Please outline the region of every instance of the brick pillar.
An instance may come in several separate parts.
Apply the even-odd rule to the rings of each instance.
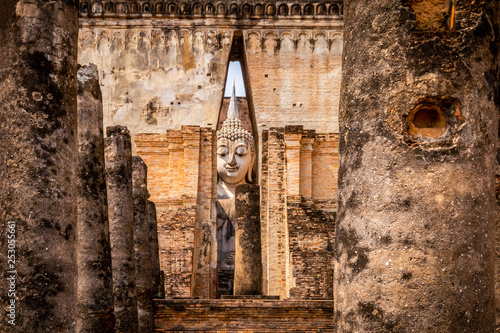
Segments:
[[[104,158],[103,115],[101,91],[99,84],[97,65],[79,67],[78,74],[78,137],[77,182],[78,222],[77,226],[78,242],[78,301],[77,332],[113,332],[115,322],[114,318],[110,245]]]
[[[337,180],[335,176],[337,169],[335,165],[338,160],[338,146],[336,137],[332,134],[321,134],[317,133],[313,146],[312,167],[313,165],[312,176],[312,195],[316,202],[325,203],[330,206],[334,200],[336,202],[337,190]]]
[[[287,282],[289,274],[288,229],[286,211],[286,172],[285,168],[286,158],[285,153],[284,128],[271,128],[269,132],[268,145],[268,207],[269,211],[268,216],[268,240],[269,244],[268,251],[268,271],[269,295],[278,295],[282,298],[288,298],[289,292]]]
[[[312,160],[314,137],[315,131],[308,131],[304,133],[301,139],[300,156],[300,187],[299,191],[301,196],[305,198],[312,199]]]
[[[495,207],[494,187],[495,149],[498,127],[498,24],[499,3],[495,1],[484,2],[480,5],[470,1],[452,1],[447,8],[433,1],[365,0],[346,0],[345,5],[345,35],[341,109],[339,189],[339,206],[336,236],[335,305],[337,332],[387,332],[404,331],[427,332],[493,332],[495,324],[494,283]]]
[[[156,206],[153,202],[148,200],[147,203],[148,220],[150,240],[150,244],[152,268],[152,273],[153,295],[154,298],[165,298],[165,289],[161,277],[158,234]]]
[[[184,169],[182,202],[184,210],[183,216],[184,232],[190,241],[186,244],[186,262],[190,275],[190,296],[205,294],[199,291],[203,288],[200,285],[207,282],[205,277],[205,282],[198,272],[197,257],[195,253],[196,221],[196,208],[200,167],[200,126],[182,126],[181,130],[182,134],[183,155]]]
[[[251,184],[245,184],[236,186],[235,201],[235,261],[234,284],[234,295],[260,295],[262,292],[262,275],[261,252],[260,213],[260,186]]]
[[[136,281],[138,314],[138,326],[140,332],[150,333],[154,331],[153,316],[153,264],[151,254],[151,236],[149,218],[147,208],[147,200],[148,196],[147,183],[147,167],[141,157],[137,156],[132,156],[132,178],[134,210],[134,244],[136,268]]]
[[[301,126],[285,126],[285,134],[284,138],[286,147],[286,193],[287,197],[293,197],[294,200],[300,200],[300,172],[301,160],[300,156],[301,142],[303,127]]]
[[[195,272],[195,285],[193,289],[193,296],[197,296],[203,298],[217,298],[217,279],[213,279],[217,274],[217,248],[215,245],[217,241],[216,234],[216,224],[213,224],[213,216],[214,204],[216,200],[217,183],[216,162],[216,138],[214,131],[209,128],[201,128],[201,137],[199,143],[199,169],[197,194],[194,257],[196,269]]]
[[[71,1],[35,2],[8,0],[0,3],[0,83],[0,261],[1,265],[0,302],[2,313],[0,332],[67,332],[75,325],[77,293],[76,247],[76,230],[77,226],[75,169],[76,163],[77,107],[76,64],[78,29],[77,2]]]
[[[268,146],[269,130],[263,130],[260,136],[260,148],[261,153],[260,164],[260,183],[261,187],[260,206],[261,231],[262,265],[262,284],[263,282],[262,291],[264,295],[269,295],[269,220],[268,215],[269,211],[268,198],[268,184],[269,174],[268,169],[269,165],[268,156],[269,148]]]
[[[136,286],[136,266],[134,250],[134,215],[133,210],[134,204],[132,190],[132,160],[130,135],[128,129],[122,126],[106,127],[107,136],[105,140],[105,159],[109,222],[110,232],[115,315],[116,321],[115,331],[136,333],[138,329],[138,320]]]

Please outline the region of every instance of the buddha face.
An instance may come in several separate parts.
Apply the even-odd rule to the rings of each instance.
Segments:
[[[247,140],[243,138],[237,139],[233,141],[226,138],[222,138],[218,140],[217,153],[217,170],[220,177],[226,184],[234,185],[246,182],[245,177],[250,170],[251,172],[252,158],[252,152],[249,144]]]

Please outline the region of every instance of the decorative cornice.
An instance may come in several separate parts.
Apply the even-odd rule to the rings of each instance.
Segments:
[[[188,19],[212,18],[247,19],[290,19],[303,18],[325,20],[341,20],[343,15],[343,0],[335,0],[311,2],[301,1],[275,1],[263,0],[258,3],[250,2],[223,0],[208,1],[204,0],[198,1],[124,1],[109,0],[105,1],[90,1],[82,0],[80,4],[79,15],[83,18],[113,18],[126,19],[149,18],[165,18]]]

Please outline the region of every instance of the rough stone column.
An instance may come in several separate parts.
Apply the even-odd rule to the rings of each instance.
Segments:
[[[0,207],[0,304],[2,311],[0,326],[1,332],[67,332],[75,325],[77,276],[76,267],[76,199],[75,182],[77,115],[76,87],[78,22],[76,1],[13,1],[9,0],[0,2]]]
[[[159,245],[157,223],[157,219],[156,206],[153,202],[148,200],[147,203],[148,220],[150,237],[150,242],[152,273],[153,295],[154,298],[165,298],[165,293],[164,286],[161,280],[161,272],[159,254]]]
[[[407,2],[396,0],[345,0],[345,35],[341,111],[339,190],[339,208],[336,234],[335,307],[337,332],[493,332],[495,321],[494,288],[495,204],[494,187],[495,149],[498,126],[498,84],[497,53],[500,33],[497,28],[498,1],[478,2],[469,1],[437,2],[428,0]]]
[[[78,302],[77,332],[113,332],[114,327],[113,300],[110,245],[104,159],[103,114],[101,93],[98,76],[97,65],[81,66],[78,71],[78,135],[77,184],[78,220],[77,229],[78,241],[77,246],[78,280]]]
[[[130,133],[126,127],[120,126],[106,127],[107,136],[105,142],[106,177],[108,200],[108,209],[110,233],[111,247],[115,318],[116,319],[115,332],[134,333],[138,332],[138,318],[136,288],[136,267],[134,247],[134,205],[132,191],[132,162]]]
[[[234,295],[262,295],[262,290],[261,236],[260,227],[260,186],[251,184],[243,184],[236,187],[235,200],[235,261],[234,284]]]
[[[153,279],[152,272],[153,270],[151,256],[151,237],[147,200],[148,196],[147,183],[147,167],[141,157],[137,156],[133,156],[132,161],[132,174],[133,188],[134,210],[134,241],[136,268],[136,278],[139,326],[139,332],[152,333],[154,329],[153,320]]]

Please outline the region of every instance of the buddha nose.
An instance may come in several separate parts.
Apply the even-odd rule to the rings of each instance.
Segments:
[[[237,164],[235,158],[235,154],[232,152],[231,151],[228,161],[228,166],[232,167],[236,165]]]

